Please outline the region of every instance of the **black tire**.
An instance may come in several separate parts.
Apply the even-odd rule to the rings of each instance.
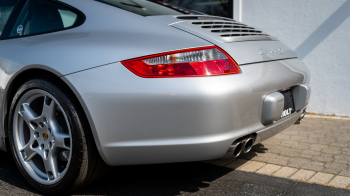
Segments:
[[[38,190],[46,194],[60,194],[70,192],[88,184],[101,177],[109,168],[100,156],[95,144],[91,130],[85,114],[79,102],[72,92],[58,79],[51,79],[47,77],[39,77],[41,78],[32,79],[28,81],[19,88],[14,96],[9,113],[8,127],[11,150],[18,168],[26,180],[34,187]],[[41,184],[29,175],[23,166],[19,159],[14,142],[13,127],[14,111],[22,95],[29,91],[35,89],[39,89],[47,92],[53,96],[59,103],[63,109],[67,117],[71,132],[72,143],[71,160],[64,175],[61,180],[54,184],[49,185]]]

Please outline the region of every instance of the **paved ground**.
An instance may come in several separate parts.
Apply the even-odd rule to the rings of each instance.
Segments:
[[[350,156],[350,121],[348,120],[307,117],[301,125],[295,125],[272,138],[254,147],[252,152],[235,160],[227,155],[220,159],[200,162],[137,166],[117,167],[103,180],[75,193],[77,195],[195,195],[350,195],[350,190],[309,183],[320,180],[328,179],[328,183],[335,181],[339,184],[350,184],[347,180],[350,173],[349,164]],[[23,178],[10,158],[4,153],[0,153],[0,195],[16,195],[20,194],[31,195],[39,194]],[[272,175],[281,177],[272,177]],[[300,182],[304,180],[309,182]]]
[[[294,125],[277,135],[255,146],[252,152],[239,158],[275,164],[283,166],[287,166],[332,174],[350,177],[350,123],[350,117],[348,120],[344,120],[335,118],[310,118],[308,115],[300,125]]]
[[[350,189],[350,118],[346,118],[323,116],[307,115],[302,124],[298,125],[294,125],[277,135],[253,147],[251,152],[239,157],[239,161],[251,160],[237,170],[257,173],[313,183],[342,188]],[[232,158],[227,155],[220,159],[209,161],[210,164],[224,165],[227,163],[232,162]]]

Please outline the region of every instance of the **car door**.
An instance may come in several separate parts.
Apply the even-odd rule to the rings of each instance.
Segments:
[[[39,65],[48,66],[51,59],[43,54],[43,49],[35,47],[46,43],[50,42],[54,39],[42,38],[42,36],[75,27],[81,24],[84,20],[84,16],[80,15],[77,11],[56,0],[0,0],[1,11],[2,11],[2,7],[7,12],[1,12],[0,26],[1,35],[0,40],[0,88],[1,92],[0,97],[0,111],[4,111],[2,107],[6,87],[12,76],[21,69],[29,65]],[[4,140],[5,134],[3,129],[4,125],[4,121],[6,114],[0,113],[0,135],[1,137],[0,148],[4,148]],[[45,51],[53,48],[46,47]],[[8,100],[9,104],[11,104],[11,100]]]
[[[16,9],[16,5],[18,5],[19,0],[0,0],[0,38],[6,26],[9,22],[9,20],[10,16],[15,14],[14,12],[17,8]],[[7,83],[11,76],[12,75],[10,75],[6,73],[9,66],[9,65],[3,62],[2,54],[0,51],[0,108],[2,112],[3,103],[4,89]],[[5,140],[4,142],[5,134],[2,126],[1,125],[0,130],[0,149],[5,149]],[[1,111],[0,117],[2,117],[2,113]],[[3,123],[3,118],[1,118],[1,123],[2,121]],[[0,41],[0,46],[1,44],[1,39]]]

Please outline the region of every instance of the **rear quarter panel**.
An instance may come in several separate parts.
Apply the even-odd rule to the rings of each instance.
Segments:
[[[104,4],[90,0],[65,0],[66,3],[80,10],[85,14],[87,19],[84,24],[76,28],[52,33],[5,40],[0,40],[0,112],[0,138],[1,136],[0,148],[4,149],[4,118],[7,113],[5,99],[10,83],[18,74],[27,69],[32,68],[46,69],[60,77],[72,73],[123,60],[141,56],[175,50],[196,47],[213,45],[206,41],[182,31],[163,24],[129,12]]]

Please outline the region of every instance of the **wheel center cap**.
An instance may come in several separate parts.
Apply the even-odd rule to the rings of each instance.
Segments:
[[[42,134],[43,139],[45,142],[48,138],[48,132],[47,134],[46,132]]]

